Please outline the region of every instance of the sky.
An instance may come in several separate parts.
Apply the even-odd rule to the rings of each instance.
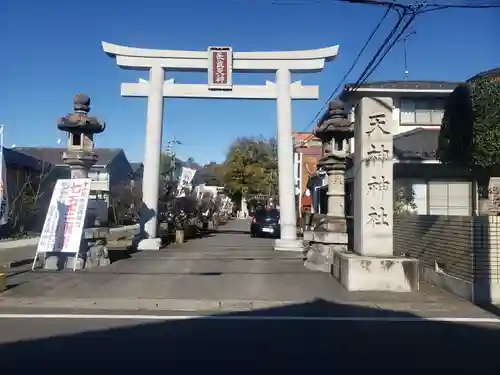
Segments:
[[[101,40],[125,46],[159,49],[204,50],[213,45],[231,46],[235,51],[303,50],[339,45],[338,58],[327,63],[323,72],[308,74],[294,74],[293,79],[320,86],[320,99],[293,102],[293,126],[296,131],[312,130],[308,126],[348,69],[385,10],[379,6],[339,3],[334,0],[233,0],[87,0],[82,2],[63,0],[0,0],[0,124],[4,124],[5,146],[57,147],[57,139],[66,137],[56,129],[57,119],[71,111],[73,96],[80,91],[92,98],[91,114],[106,122],[106,131],[97,136],[97,147],[123,148],[131,162],[142,161],[144,152],[146,113],[146,98],[121,98],[119,85],[123,82],[137,82],[139,78],[147,78],[147,72],[123,70],[102,51]],[[465,80],[479,72],[500,66],[500,9],[481,10],[448,10],[422,14],[408,30],[417,32],[408,39],[407,48],[409,75],[412,80]],[[223,161],[229,146],[238,136],[274,136],[276,132],[276,101],[193,99],[168,99],[164,103],[163,146],[173,137],[183,143],[175,148],[179,158],[193,157],[200,164]],[[399,80],[404,78],[404,44],[398,43],[368,80]],[[394,12],[385,22],[347,81],[352,82],[356,80],[398,18]],[[179,83],[207,83],[207,73],[166,72],[166,78],[174,78]],[[274,80],[273,74],[236,74],[233,78],[234,84],[264,84],[266,80]]]

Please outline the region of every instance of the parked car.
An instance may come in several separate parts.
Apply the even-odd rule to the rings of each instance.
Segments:
[[[272,209],[264,208],[256,211],[252,218],[250,230],[251,237],[267,237],[280,238],[280,214],[278,209]]]

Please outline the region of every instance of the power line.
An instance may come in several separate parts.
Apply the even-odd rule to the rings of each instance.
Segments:
[[[404,18],[407,15],[409,6],[407,6],[399,16],[398,20],[389,33],[389,34],[385,39],[360,76],[353,87],[353,90],[355,90],[363,83],[365,78],[368,71],[373,65],[378,57],[382,52],[384,48],[389,42],[395,33],[396,33]],[[333,97],[344,82],[347,77],[341,81],[339,86],[331,94],[326,102],[322,107],[318,113],[308,125],[304,130],[305,131],[310,128],[310,126],[314,124],[318,118],[322,113],[325,107],[328,103]],[[375,31],[376,32],[378,28],[384,20],[388,13],[393,9],[393,3],[389,3],[388,8],[382,19],[377,27]],[[354,0],[350,1],[359,2]],[[380,62],[376,65],[380,64]]]
[[[386,0],[234,0],[237,2],[248,2],[265,4],[278,6],[283,5],[287,6],[292,5],[303,5],[334,4],[346,3],[382,6],[391,6],[402,9],[406,8],[410,5]],[[440,9],[453,8],[473,9],[477,9],[500,8],[500,5],[490,2],[480,4],[476,1],[462,4],[458,3],[448,2],[440,3],[436,2],[430,3],[425,3],[426,6],[433,7],[439,7]]]
[[[365,77],[361,83],[360,84],[364,83],[369,77],[377,68],[396,43],[401,39],[402,35],[403,35],[419,13],[416,12],[412,14],[410,18],[407,22],[403,27],[397,36],[393,40],[389,46],[376,64],[367,72]]]
[[[331,100],[344,83],[357,64],[363,53],[375,35],[390,12],[393,7],[388,7],[386,11],[383,15],[381,19],[370,34],[368,38],[359,52],[355,59],[353,63],[347,72],[342,78],[336,87],[317,113],[312,120],[305,129],[306,130],[314,124],[319,116],[320,116],[330,100]]]
[[[458,9],[473,9],[500,8],[500,5],[494,4],[441,4],[421,2],[416,5],[407,5],[388,1],[376,0],[337,0],[343,2],[372,5],[379,5],[388,6],[389,11],[394,8],[402,11],[398,21],[368,64],[356,82],[351,88],[351,91],[356,91],[369,77],[377,68],[393,47],[401,38],[404,33],[418,15],[432,11],[455,8]],[[321,114],[327,104],[333,97],[339,88],[337,86],[333,92],[317,114],[304,130],[305,132],[313,124]],[[397,36],[393,39],[388,48],[386,48],[389,42],[398,31],[399,27],[405,18],[411,12],[410,18],[405,24]],[[377,62],[377,59],[385,48],[386,50]],[[360,59],[358,56],[356,61]]]
[[[401,24],[408,13],[408,10],[404,10],[402,14],[400,14],[397,22],[395,26],[391,30],[377,51],[363,71],[358,79],[353,86],[353,90],[357,90],[366,80],[369,74],[368,71],[371,74],[370,68],[374,65],[377,59],[398,30]],[[383,59],[387,53],[386,52],[382,58]],[[381,61],[380,59],[377,67]]]

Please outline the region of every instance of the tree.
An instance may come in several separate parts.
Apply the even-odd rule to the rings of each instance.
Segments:
[[[237,201],[243,196],[247,196],[253,194],[269,194],[277,191],[277,150],[276,143],[274,139],[267,140],[261,137],[257,138],[239,137],[230,147],[224,165],[224,181],[229,191],[230,196]]]
[[[400,186],[395,188],[394,201],[394,206],[393,210],[394,212],[394,216],[399,216],[410,215],[414,213],[417,208],[415,201],[415,191],[411,185],[409,186]]]
[[[215,162],[211,162],[205,165],[202,169],[197,171],[202,173],[204,181],[208,186],[223,186],[225,178],[225,164],[218,164]]]
[[[111,217],[115,220],[109,220],[118,225],[125,224],[130,224],[138,220],[142,206],[142,185],[133,182],[129,182],[123,183],[113,187],[110,193],[112,214]]]
[[[162,152],[160,156],[160,175],[165,178],[169,175],[172,170],[174,166],[172,156],[166,152]]]
[[[27,235],[31,231],[39,232],[45,218],[45,215],[56,180],[49,177],[58,177],[51,174],[52,169],[47,163],[39,162],[40,168],[36,170],[28,169],[19,169],[15,175],[15,182],[11,185],[12,191],[7,191],[11,196],[9,200],[9,211],[10,235],[17,237],[22,237]]]
[[[500,166],[500,83],[483,78],[479,78],[469,83],[459,85],[448,98],[443,118],[439,141],[438,159],[445,164],[452,164],[467,168],[477,182],[479,197],[479,215],[488,215],[489,199],[489,182],[493,168]]]

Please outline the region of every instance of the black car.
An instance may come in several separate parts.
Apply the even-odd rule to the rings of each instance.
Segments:
[[[279,210],[275,209],[259,209],[253,215],[251,224],[250,233],[252,237],[273,237],[280,238],[280,215]]]

